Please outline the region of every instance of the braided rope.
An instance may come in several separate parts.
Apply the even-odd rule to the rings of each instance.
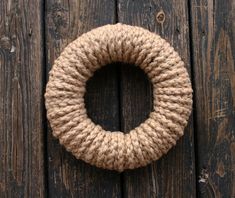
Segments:
[[[147,165],[151,162],[158,159],[170,149],[182,135],[191,111],[192,103],[192,90],[190,80],[187,72],[182,61],[177,52],[161,37],[142,28],[120,24],[103,26],[84,34],[68,45],[55,62],[49,74],[49,81],[46,88],[45,99],[47,114],[49,120],[53,131],[53,135],[58,138],[61,144],[77,158],[96,166],[108,169],[120,171],[127,169],[131,169]],[[147,120],[128,133],[104,131],[101,126],[94,124],[90,118],[88,118],[84,102],[84,98],[86,82],[94,73],[98,68],[113,62],[123,62],[137,65],[147,74],[153,85],[154,107]]]

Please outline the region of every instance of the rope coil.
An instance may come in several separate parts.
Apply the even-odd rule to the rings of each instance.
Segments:
[[[186,69],[183,62],[176,51],[161,37],[142,28],[138,27],[121,24],[108,25],[94,29],[84,34],[68,45],[57,59],[49,73],[49,80],[47,84],[45,96],[45,103],[47,111],[47,116],[55,137],[59,139],[60,143],[77,158],[95,166],[107,169],[121,171],[128,169],[132,169],[144,166],[158,159],[170,149],[183,134],[186,125],[192,108],[192,90],[190,80]],[[137,127],[126,134],[119,131],[115,132],[106,131],[100,126],[95,124],[87,115],[84,100],[84,96],[86,89],[86,82],[94,73],[97,70],[103,66],[114,62],[121,62],[138,65],[148,76],[153,85],[153,97],[154,101],[153,110],[150,114],[147,120],[142,123]]]

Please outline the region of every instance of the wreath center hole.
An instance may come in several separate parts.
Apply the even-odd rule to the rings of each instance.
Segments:
[[[118,131],[127,132],[134,128],[138,126],[147,119],[152,109],[153,104],[152,90],[152,86],[146,74],[138,67],[134,65],[121,63],[113,63],[107,65],[96,71],[92,77],[88,81],[86,85],[85,104],[87,111],[88,116],[90,117],[95,124],[98,124],[103,127],[103,129],[111,131]]]

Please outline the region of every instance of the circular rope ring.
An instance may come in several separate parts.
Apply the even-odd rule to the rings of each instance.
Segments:
[[[183,62],[176,51],[161,37],[142,28],[138,27],[121,24],[108,25],[94,29],[89,32],[84,34],[68,45],[55,62],[49,74],[49,81],[46,88],[45,99],[47,114],[49,120],[53,131],[53,135],[58,138],[61,144],[77,158],[95,166],[113,170],[122,171],[126,169],[131,169],[147,165],[151,162],[158,159],[170,149],[182,135],[191,111],[192,103],[192,90],[190,80],[186,69]],[[121,62],[133,64],[139,66],[148,76],[153,86],[153,110],[147,119],[137,127],[125,134],[119,131],[115,132],[106,131],[100,126],[95,124],[88,116],[85,108],[84,97],[86,89],[86,82],[94,73],[97,70],[103,66],[115,62]]]

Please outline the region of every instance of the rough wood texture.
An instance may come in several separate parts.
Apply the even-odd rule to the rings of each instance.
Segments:
[[[196,114],[197,120],[198,173],[199,181],[199,193],[200,197],[235,197],[235,139],[234,135],[235,127],[235,68],[234,61],[235,53],[234,49],[235,43],[235,28],[234,24],[235,16],[235,5],[233,0],[229,0],[225,2],[209,0],[193,0],[191,4],[192,38],[194,71],[194,82],[196,89],[195,101],[197,110]]]
[[[42,26],[41,22],[42,14],[42,4],[40,2],[34,2],[26,0],[17,0],[15,1],[0,1],[0,197],[43,197],[45,192],[44,187],[44,173],[43,142],[43,123],[44,119],[43,114],[43,57]]]
[[[114,172],[98,169],[82,162],[74,158],[70,153],[66,152],[52,136],[49,129],[47,143],[48,159],[48,184],[49,196],[54,197],[121,197],[120,178],[120,174]],[[88,31],[95,27],[115,22],[115,2],[110,0],[102,1],[79,1],[75,0],[65,1],[50,1],[48,0],[46,4],[46,11],[47,59],[47,69],[49,70],[55,60],[66,45],[83,33]],[[94,121],[111,130],[117,130],[119,126],[117,81],[116,76],[115,67],[111,70],[105,70],[98,72],[96,76],[88,82],[88,91],[86,97],[86,101],[88,113]]]
[[[195,197],[196,192],[195,183],[194,150],[193,135],[193,129],[192,118],[190,121],[183,137],[178,143],[176,147],[172,149],[169,153],[160,160],[147,167],[124,173],[124,182],[123,186],[124,190],[124,197]],[[189,54],[188,10],[187,1],[184,0],[168,2],[164,0],[160,1],[152,1],[154,0],[142,1],[120,0],[118,4],[118,18],[119,22],[141,26],[146,28],[159,34],[173,45],[185,62],[190,73]],[[142,79],[140,72],[133,73],[124,69],[122,77],[122,82],[123,86],[121,95],[123,96],[122,105],[122,129],[126,131],[134,127],[147,116],[151,109],[150,85],[147,81]]]
[[[31,1],[27,0],[1,0],[0,5],[0,197],[128,197],[132,198],[145,197],[196,197],[196,181],[198,181],[198,197],[222,197],[226,198],[235,197],[235,141],[234,137],[235,125],[235,67],[234,63],[235,29],[234,19],[235,7],[234,0],[221,1],[217,0],[175,0],[171,1],[161,0],[50,0]],[[193,126],[192,116],[184,136],[168,154],[158,161],[146,167],[120,174],[115,172],[98,169],[76,159],[69,153],[53,138],[48,124],[46,128],[46,121],[43,98],[46,76],[54,61],[67,44],[83,33],[93,28],[109,23],[118,22],[141,26],[158,33],[172,44],[184,60],[190,73],[190,57],[193,64],[195,123]],[[87,85],[86,103],[89,116],[97,123],[109,130],[120,130],[127,131],[146,119],[152,107],[151,92],[151,86],[146,77],[140,69],[124,64],[113,64],[97,72]],[[196,133],[196,162],[194,158],[194,144],[193,127]],[[195,178],[195,165],[197,169],[197,175]],[[190,14],[190,26],[188,14]]]

